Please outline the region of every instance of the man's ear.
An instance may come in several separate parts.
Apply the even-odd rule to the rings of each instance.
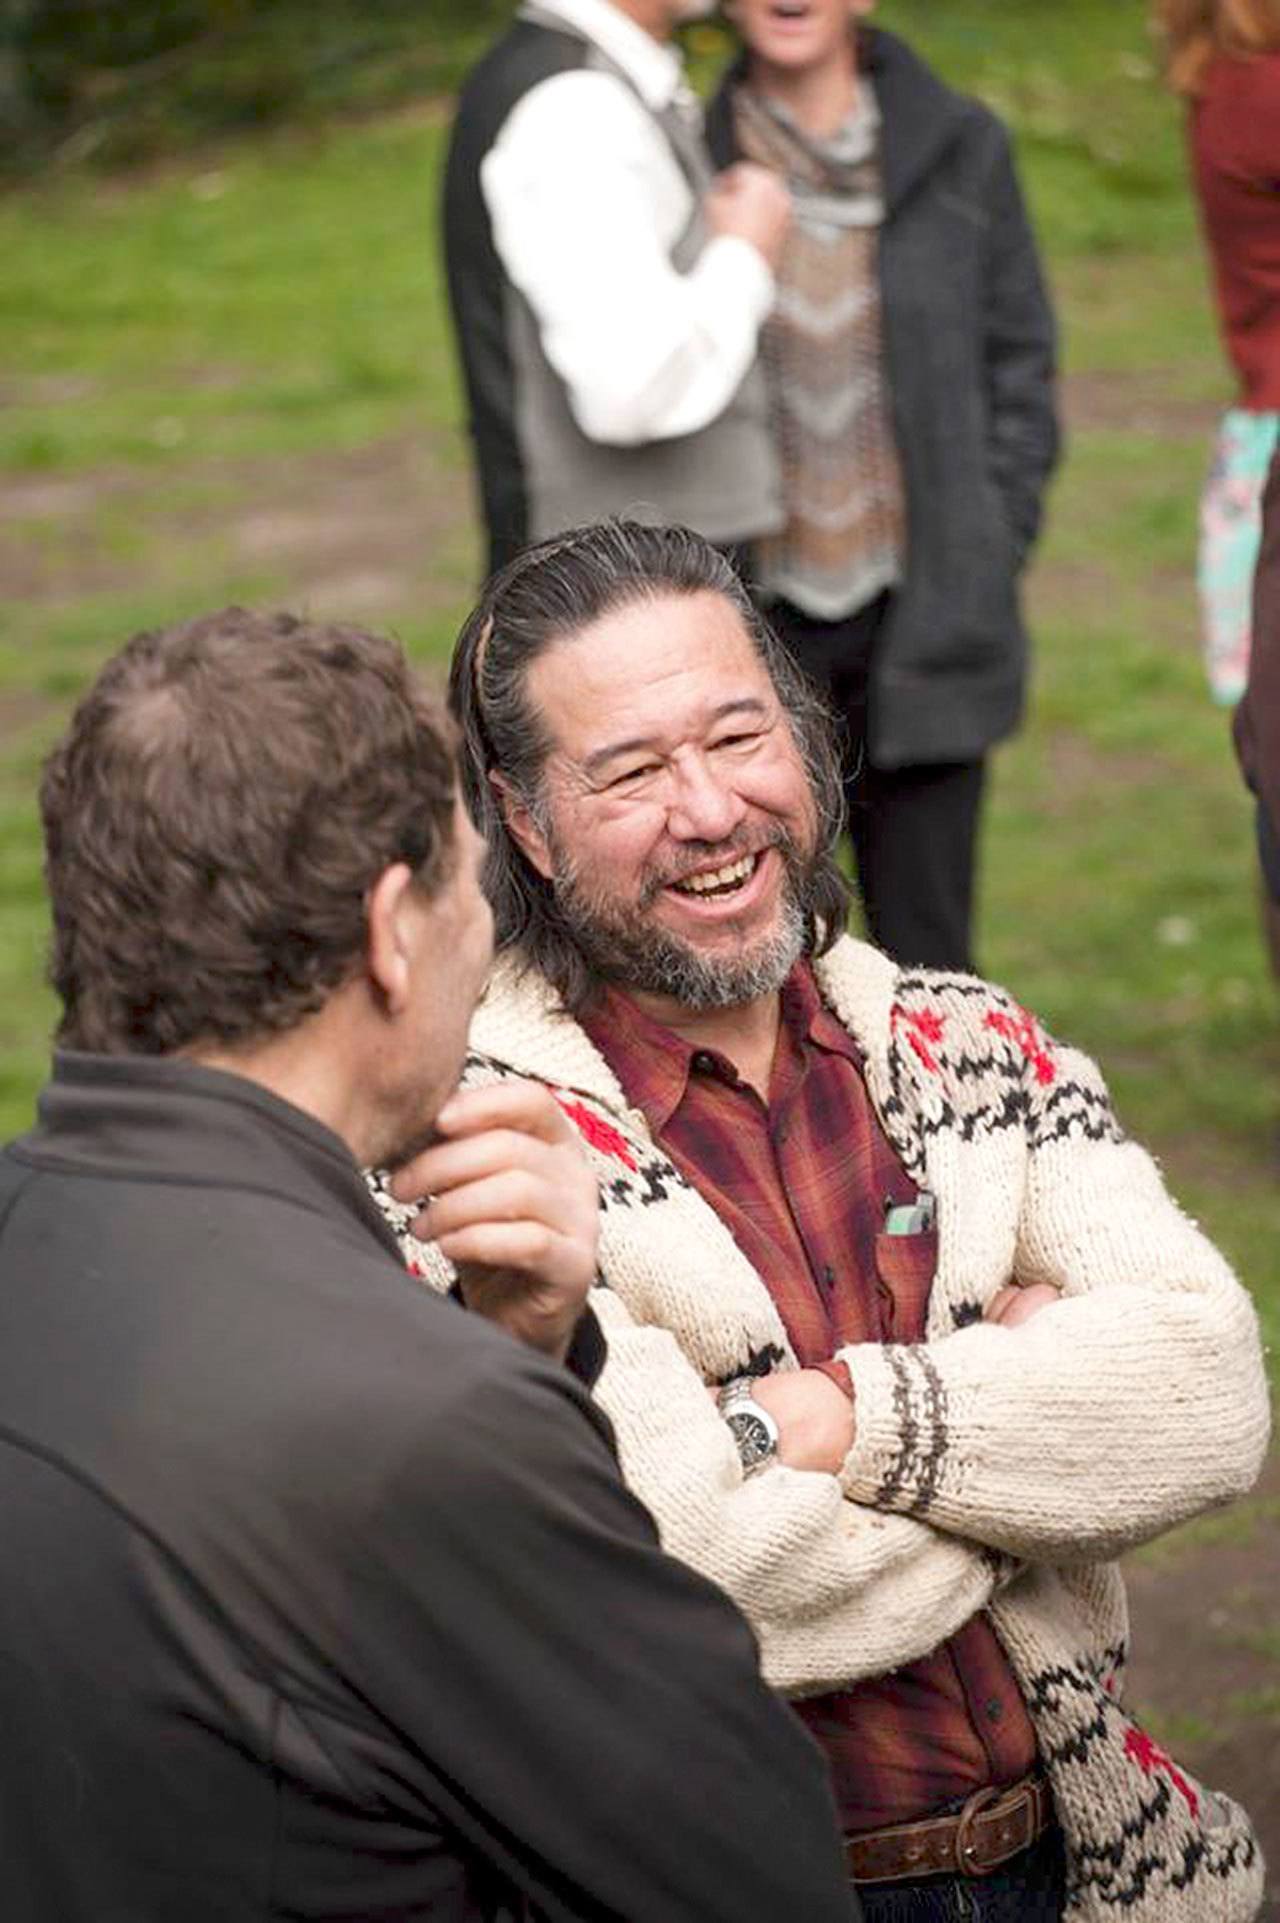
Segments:
[[[546,838],[527,804],[504,776],[491,769],[487,777],[497,797],[506,828],[528,861],[544,879],[551,879],[554,868]]]
[[[370,979],[383,996],[389,1013],[399,1015],[409,1003],[415,942],[419,932],[420,909],[412,894],[412,871],[406,863],[398,862],[385,869],[366,894],[367,968]]]

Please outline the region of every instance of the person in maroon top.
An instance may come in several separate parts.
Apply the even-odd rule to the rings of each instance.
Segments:
[[[528,889],[530,871],[553,881],[555,938],[573,979],[567,998],[667,1156],[723,1217],[773,1295],[801,1368],[756,1381],[748,1420],[773,1436],[743,1439],[795,1467],[835,1472],[853,1444],[855,1410],[849,1373],[833,1354],[847,1341],[922,1341],[938,1235],[867,1094],[858,1045],[820,998],[809,956],[811,928],[799,896],[835,938],[843,923],[848,891],[827,854],[839,813],[836,751],[824,709],[766,630],[756,624],[727,564],[713,593],[690,590],[718,557],[684,530],[642,530],[624,524],[544,543],[494,578],[492,597],[523,568],[571,547],[580,588],[564,606],[560,646],[474,616],[454,658],[450,697],[467,745],[468,796],[490,843],[487,884],[502,926],[501,882]],[[979,1614],[924,1659],[795,1705],[828,1756],[843,1825],[878,1871],[860,1894],[866,1918],[975,1918],[1024,1923],[1060,1917],[1065,1898],[1061,1840],[1039,1769],[1035,1734],[1011,1667],[985,1614]],[[911,1850],[929,1818],[951,1823],[956,1863],[973,1813],[1007,1796],[1026,1843],[971,1874],[913,1876]],[[1059,1298],[1047,1283],[1001,1289],[985,1313],[1011,1327]],[[666,594],[611,583],[610,568],[638,568],[647,541],[673,576]],[[578,652],[597,634],[618,668],[604,702]],[[551,752],[555,807],[526,803]],[[655,841],[670,842],[679,896],[654,856]],[[609,611],[593,624],[585,615],[595,593]],[[525,954],[538,954],[537,926],[524,928]],[[915,1233],[889,1234],[896,1213]]]
[[[1247,678],[1251,627],[1251,589],[1260,536],[1260,501],[1267,470],[1280,430],[1280,0],[1159,0],[1158,17],[1167,43],[1169,83],[1188,101],[1187,127],[1192,173],[1209,254],[1224,347],[1236,378],[1236,396],[1221,422],[1202,499],[1199,571],[1206,664],[1212,694],[1224,706],[1239,700]]]

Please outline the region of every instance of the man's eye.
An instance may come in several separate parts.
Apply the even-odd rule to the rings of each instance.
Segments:
[[[749,747],[759,741],[762,737],[760,731],[749,731],[731,734],[720,738],[712,744],[713,749],[729,749]]]
[[[656,764],[639,764],[627,769],[613,778],[607,785],[609,789],[623,789],[636,783],[655,772]]]

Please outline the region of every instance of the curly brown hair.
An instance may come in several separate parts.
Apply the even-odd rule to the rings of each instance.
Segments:
[[[56,1038],[64,1047],[110,1053],[168,1054],[201,1043],[238,1044],[294,1027],[355,970],[363,948],[365,892],[389,864],[404,860],[427,895],[448,879],[456,854],[454,733],[441,705],[420,685],[397,645],[357,629],[231,609],[134,638],[106,664],[45,765],[40,795],[53,923],[49,975],[64,1007]]]
[[[1192,96],[1200,92],[1209,65],[1216,56],[1243,57],[1280,50],[1280,0],[1155,0],[1155,22],[1165,44],[1167,80],[1176,92]]]

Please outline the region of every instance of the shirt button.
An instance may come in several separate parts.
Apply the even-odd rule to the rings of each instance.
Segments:
[[[993,1697],[985,1704],[985,1713],[989,1721],[994,1724],[1000,1722],[1003,1716],[1003,1705],[999,1699]]]
[[[692,1066],[700,1072],[707,1073],[714,1072],[716,1065],[714,1057],[707,1051],[696,1051],[692,1058]]]

